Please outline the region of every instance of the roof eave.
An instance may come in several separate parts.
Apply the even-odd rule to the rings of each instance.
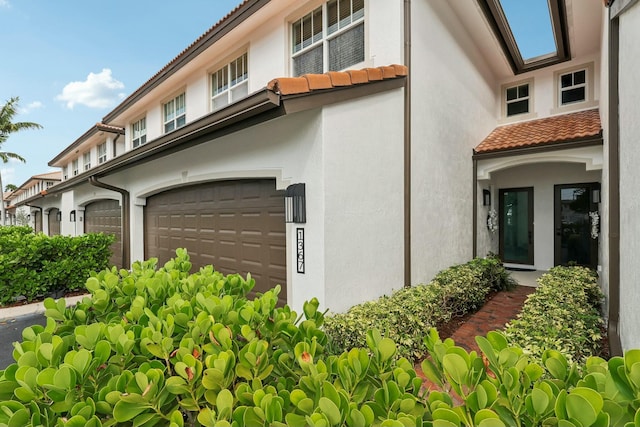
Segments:
[[[594,135],[570,140],[558,141],[548,143],[518,147],[500,150],[496,150],[481,152],[478,153],[474,148],[472,159],[477,160],[489,159],[502,157],[515,156],[545,152],[593,146],[603,145],[603,135],[601,130],[598,135]]]

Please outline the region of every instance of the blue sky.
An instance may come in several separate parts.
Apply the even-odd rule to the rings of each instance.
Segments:
[[[0,0],[0,38],[3,42],[2,57],[0,61],[0,106],[13,96],[20,97],[20,112],[13,120],[35,122],[43,126],[42,130],[27,130],[13,134],[3,146],[3,151],[15,152],[25,157],[27,163],[12,162],[0,165],[4,184],[21,185],[32,176],[52,170],[47,163],[113,109],[125,97],[132,93],[226,14],[239,4],[242,0],[190,0],[183,2],[160,0],[114,0],[107,2],[96,2],[84,0]]]
[[[21,185],[33,175],[55,170],[48,167],[48,162],[110,112],[120,101],[138,88],[238,4],[242,0],[189,0],[183,3],[165,0],[116,0],[100,3],[84,0],[0,0],[0,40],[4,41],[0,65],[0,104],[17,95],[20,99],[20,111],[14,120],[36,122],[44,127],[40,130],[29,130],[13,134],[1,149],[21,154],[27,160],[26,164],[15,162],[0,165],[3,183]],[[524,57],[534,56],[549,43],[538,25],[530,25],[543,16],[546,10],[522,13],[523,6],[546,5],[546,0],[501,0],[507,15],[522,26],[513,30],[518,41],[530,42],[522,47]]]

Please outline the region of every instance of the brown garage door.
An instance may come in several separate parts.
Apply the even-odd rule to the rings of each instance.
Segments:
[[[48,226],[49,234],[50,236],[59,235],[60,233],[60,222],[58,219],[58,215],[60,211],[56,208],[54,208],[49,211],[48,220]]]
[[[149,197],[145,207],[145,258],[157,257],[161,265],[169,259],[175,257],[176,248],[186,248],[194,266],[193,271],[205,265],[213,265],[215,269],[225,274],[239,273],[245,276],[249,271],[257,283],[253,291],[264,292],[279,283],[282,287],[279,300],[286,300],[286,245],[284,211],[284,192],[275,190],[275,180],[237,180],[203,184],[175,189]]]
[[[86,205],[85,210],[85,233],[97,233],[112,234],[116,236],[116,241],[111,245],[112,253],[110,260],[110,264],[122,268],[121,227],[121,208],[117,200],[100,200]]]

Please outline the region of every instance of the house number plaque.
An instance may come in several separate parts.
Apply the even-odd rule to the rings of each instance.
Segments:
[[[304,228],[297,228],[297,272],[303,274],[305,273],[304,244]]]

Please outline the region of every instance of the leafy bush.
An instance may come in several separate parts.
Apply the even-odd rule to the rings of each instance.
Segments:
[[[111,269],[94,274],[85,283],[91,295],[73,307],[65,308],[64,300],[45,300],[47,326],[32,326],[23,331],[24,342],[15,344],[14,357],[16,362],[0,372],[0,425],[39,426],[225,426],[273,426],[370,425],[392,420],[393,425],[420,425],[425,409],[419,398],[421,382],[409,361],[395,358],[396,344],[374,331],[369,332],[362,344],[368,348],[356,348],[337,356],[327,356],[325,352],[326,336],[320,328],[324,318],[315,299],[305,304],[301,315],[278,305],[279,286],[249,301],[246,296],[256,282],[249,276],[245,279],[236,274],[225,276],[208,266],[193,275],[187,252],[179,249],[175,258],[158,269],[156,259],[134,264],[131,271]]]
[[[78,289],[82,287],[91,271],[98,271],[107,267],[111,252],[109,247],[114,240],[114,236],[101,234],[88,234],[76,237],[62,236],[49,237],[41,233],[34,234],[29,227],[0,227],[0,306],[9,303],[21,296],[31,301],[39,297],[52,293]]]
[[[505,332],[510,343],[519,346],[539,360],[547,349],[553,349],[561,352],[570,360],[582,362],[589,356],[597,354],[600,349],[602,319],[600,315],[600,308],[603,298],[603,294],[597,282],[597,274],[588,268],[576,266],[568,267],[557,266],[539,278],[537,290],[528,297],[518,318],[507,325]]]
[[[475,259],[465,264],[453,266],[438,273],[428,285],[421,285],[398,290],[391,295],[351,307],[347,312],[326,316],[324,329],[329,337],[331,351],[338,353],[358,345],[363,341],[367,330],[373,328],[381,330],[385,336],[393,340],[398,346],[398,355],[413,360],[420,360],[427,353],[423,341],[424,333],[431,327],[436,327],[445,323],[453,318],[479,309],[485,302],[489,292],[510,288],[516,285],[495,255],[482,259]]]
[[[640,350],[630,350],[622,357],[615,357],[607,361],[598,357],[588,357],[583,374],[576,363],[569,362],[562,353],[554,350],[545,350],[540,359],[533,358],[517,346],[509,346],[507,339],[502,332],[492,331],[485,337],[476,337],[476,341],[483,354],[483,358],[474,351],[469,353],[449,339],[441,341],[436,330],[431,330],[425,338],[430,356],[422,362],[422,371],[437,389],[428,395],[427,400],[433,425],[450,426],[576,426],[640,426],[640,356]]]

